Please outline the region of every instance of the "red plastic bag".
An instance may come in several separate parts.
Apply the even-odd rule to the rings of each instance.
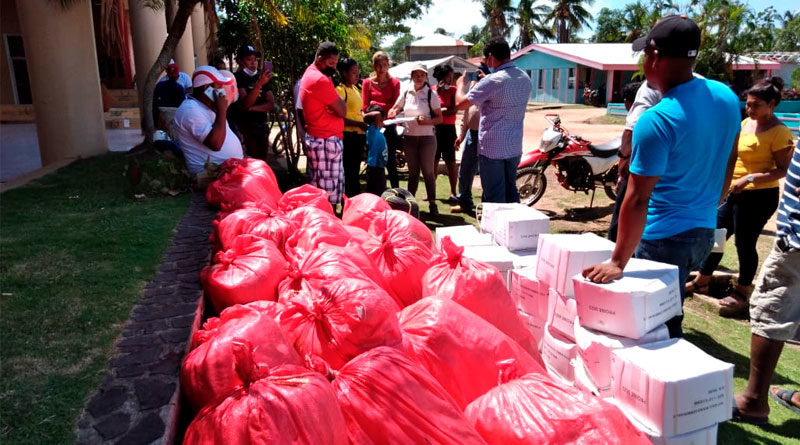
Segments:
[[[396,314],[399,308],[389,295],[372,282],[355,278],[350,278],[327,282],[318,290],[307,290],[284,295],[281,301],[285,306],[279,317],[279,323],[287,338],[303,357],[309,355],[321,357],[332,369],[339,369],[352,358],[366,351],[378,346],[400,347],[402,340]]]
[[[511,359],[519,374],[532,372],[545,373],[540,364],[513,340],[483,319],[451,300],[428,297],[401,311],[398,315],[403,336],[403,347],[407,355],[423,365],[453,397],[462,410],[473,400],[497,385],[499,375],[507,367],[506,363]]]
[[[312,251],[306,256],[301,258],[289,257],[287,265],[287,273],[279,285],[278,292],[280,300],[285,300],[297,291],[316,291],[329,281],[348,278],[363,278],[363,271],[346,256],[342,256],[342,252],[331,249],[326,245],[323,247]]]
[[[442,253],[435,257],[431,266],[422,279],[422,297],[433,296],[450,299],[458,303],[492,324],[517,342],[543,365],[537,346],[537,340],[525,326],[518,313],[501,274],[495,267],[463,256],[463,247],[455,245],[448,236],[442,240]]]
[[[369,193],[363,193],[350,198],[345,197],[342,218],[343,221],[346,225],[358,227],[364,230],[368,230],[371,223],[381,212],[391,209],[390,205],[383,199],[379,196]]]
[[[351,444],[440,444],[444,445],[459,444],[485,444],[450,396],[428,372],[397,349],[386,347],[377,347],[356,357],[341,369],[332,383],[342,410]]]
[[[250,172],[243,167],[239,166],[224,174],[210,184],[206,191],[206,199],[209,204],[225,211],[229,211],[240,208],[247,202],[267,202],[271,208],[276,208],[281,195],[277,185],[269,176]]]
[[[421,283],[422,277],[429,267],[433,254],[427,246],[407,236],[406,231],[389,229],[379,237],[364,244],[362,246],[368,257],[381,273],[386,283],[392,290],[396,296],[398,304],[401,308],[414,303],[420,299],[422,294]]]
[[[286,215],[298,225],[298,230],[287,239],[286,246],[286,254],[291,257],[302,258],[317,248],[322,242],[333,245],[344,246],[350,238],[349,234],[341,220],[332,215],[313,207],[301,207],[290,212]]]
[[[207,444],[300,445],[316,445],[320,444],[343,445],[348,444],[345,424],[333,390],[328,381],[320,374],[295,365],[285,365],[270,367],[257,361],[247,341],[236,342],[234,350],[235,370],[244,384],[216,406],[208,406],[199,412],[188,428],[183,441],[185,445]]]
[[[618,408],[578,389],[567,387],[553,381],[546,376],[538,374],[527,374],[520,378],[511,380],[496,387],[472,402],[466,409],[465,414],[485,440],[490,444],[504,445],[551,444],[650,444],[649,439],[632,425]]]
[[[219,165],[217,177],[219,177],[236,169],[237,167],[252,174],[265,176],[271,180],[277,186],[277,180],[273,171],[265,161],[255,158],[230,158]],[[276,196],[280,196],[280,190]]]
[[[329,201],[327,192],[310,184],[306,184],[289,190],[283,195],[278,203],[278,208],[283,211],[287,212],[302,207],[314,207],[332,215],[334,215],[333,209]]]
[[[354,242],[360,245],[363,245],[367,243],[376,241],[376,238],[371,235],[370,233],[365,230],[355,226],[344,225],[346,229],[350,236],[350,241]]]
[[[192,349],[182,363],[180,380],[182,391],[193,410],[198,410],[207,405],[217,403],[242,384],[234,368],[233,342],[236,337],[248,340],[255,348],[254,352],[256,361],[272,366],[284,364],[301,365],[300,358],[294,349],[284,337],[280,327],[270,316],[252,307],[237,305],[222,311],[219,317],[210,318],[204,323],[203,328],[195,332],[192,338]]]
[[[400,232],[413,239],[423,244],[430,249],[434,249],[434,240],[430,230],[424,223],[410,214],[397,210],[387,210],[373,219],[368,231],[374,236],[379,237],[388,231],[395,232]]]
[[[323,243],[317,248],[320,250],[326,250],[340,258],[346,258],[354,264],[362,272],[358,277],[363,279],[367,279],[373,282],[388,293],[396,303],[397,296],[384,278],[381,272],[369,259],[360,244],[352,240],[344,246],[336,246]]]
[[[252,234],[273,241],[282,252],[287,239],[299,229],[297,223],[281,212],[259,207],[252,207],[256,204],[249,203],[246,207],[232,212],[220,221],[214,221],[215,229],[213,238],[220,250],[225,250],[231,246],[233,239],[242,234]]]
[[[285,278],[288,271],[286,260],[272,241],[251,235],[240,235],[234,240],[230,249],[216,253],[213,263],[202,270],[201,279],[205,291],[215,309],[219,311],[235,304],[243,304],[259,300],[277,300],[278,284]]]

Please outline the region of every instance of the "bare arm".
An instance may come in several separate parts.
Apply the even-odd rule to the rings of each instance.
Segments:
[[[457,87],[455,101],[455,105],[456,110],[465,110],[469,108],[472,104],[467,97],[466,83],[465,76],[460,76],[457,82]]]
[[[241,88],[239,90],[240,102],[243,109],[251,111],[262,111],[251,109],[251,108],[257,100],[261,92],[262,87],[273,77],[272,73],[262,73],[259,77],[250,93],[247,93],[245,89]],[[271,101],[274,105],[274,96]],[[271,92],[267,93],[271,95]]]
[[[267,112],[273,111],[275,107],[275,102],[274,95],[271,91],[267,91],[265,95],[265,103],[251,106],[248,110],[250,111]]]
[[[207,147],[213,151],[219,151],[221,148],[225,140],[227,131],[227,124],[226,119],[227,115],[228,103],[225,96],[215,95],[216,114],[214,123],[211,131],[203,142]]]
[[[738,147],[739,135],[737,135],[734,141],[733,147],[728,160],[725,176],[720,194],[719,205],[724,201],[730,191],[731,191],[730,186],[733,173],[738,155]]]
[[[424,116],[417,116],[417,123],[421,125],[436,125],[442,122],[442,109],[432,109],[432,119]]]
[[[340,118],[344,118],[346,114],[346,105],[343,98],[339,97],[338,100],[327,106],[328,111]]]
[[[621,137],[621,146],[619,152],[618,170],[620,178],[627,177],[629,172],[630,158],[632,154],[632,130],[625,129]]]
[[[660,176],[642,176],[631,173],[627,191],[620,212],[618,234],[618,239],[610,262],[598,264],[583,270],[583,276],[597,283],[607,283],[622,276],[623,271],[640,241],[645,227],[648,207],[651,194]]]

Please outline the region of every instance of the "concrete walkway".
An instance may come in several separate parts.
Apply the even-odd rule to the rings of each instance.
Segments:
[[[10,123],[0,125],[0,183],[6,183],[25,174],[30,173],[42,167],[41,162],[35,124],[31,123],[20,123],[14,124]],[[142,141],[143,137],[139,129],[106,129],[108,139],[109,151],[127,151]]]

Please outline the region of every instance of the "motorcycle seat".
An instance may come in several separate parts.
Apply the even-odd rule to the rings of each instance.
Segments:
[[[600,144],[595,145],[593,144],[589,144],[588,148],[593,155],[600,158],[607,158],[613,156],[617,154],[621,145],[621,137],[618,137],[610,141]]]

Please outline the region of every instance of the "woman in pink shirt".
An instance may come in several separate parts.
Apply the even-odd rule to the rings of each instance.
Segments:
[[[362,86],[363,111],[373,105],[379,105],[386,114],[397,100],[400,93],[400,81],[389,74],[389,57],[384,51],[378,51],[373,55],[372,60],[373,71],[368,78],[363,81]],[[396,150],[401,146],[395,125],[384,126],[384,135],[386,139],[388,151],[387,174],[392,188],[399,188],[399,180],[396,162]]]

